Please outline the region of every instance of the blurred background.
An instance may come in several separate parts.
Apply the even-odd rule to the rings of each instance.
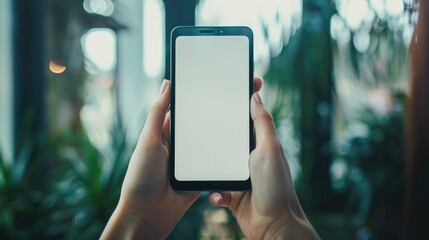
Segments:
[[[122,182],[130,156],[144,122],[148,108],[157,96],[162,79],[169,78],[169,33],[177,25],[247,25],[254,31],[255,76],[265,77],[262,96],[273,116],[290,165],[295,186],[305,212],[322,239],[400,239],[403,223],[404,187],[404,101],[407,97],[409,73],[409,47],[412,41],[418,6],[413,0],[113,0],[0,0],[0,239],[94,239],[99,237],[117,203]],[[191,208],[170,235],[168,239],[239,239],[243,237],[230,211],[209,206],[206,192]]]

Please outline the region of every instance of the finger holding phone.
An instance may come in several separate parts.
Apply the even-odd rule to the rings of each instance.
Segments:
[[[251,103],[252,117],[254,122],[256,139],[256,147],[250,155],[249,163],[252,189],[246,192],[214,192],[209,195],[209,199],[212,204],[216,206],[228,207],[233,213],[244,235],[250,239],[319,239],[317,234],[307,219],[301,207],[295,191],[291,177],[289,166],[284,154],[283,149],[277,136],[272,117],[270,113],[265,108],[259,94],[255,93],[252,98]]]
[[[111,217],[103,232],[101,239],[163,239],[172,231],[177,222],[200,194],[199,192],[178,192],[174,191],[169,183],[167,167],[168,166],[170,117],[168,113],[170,102],[171,85],[169,81],[165,80],[162,85],[158,100],[154,103],[149,111],[144,128],[140,134],[138,142],[131,158],[125,178],[122,186],[120,199],[117,207]]]

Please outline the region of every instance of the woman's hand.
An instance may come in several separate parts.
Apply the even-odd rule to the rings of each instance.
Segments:
[[[168,180],[168,164],[170,132],[170,117],[168,112],[170,104],[170,96],[171,88],[170,81],[164,79],[158,100],[154,103],[149,112],[147,118],[144,128],[141,133],[135,150],[131,158],[122,188],[120,200],[118,205],[102,235],[101,239],[124,239],[131,238],[154,239],[161,239],[167,237],[178,221],[195,200],[197,199],[200,193],[184,192],[180,193],[173,190]]]
[[[256,148],[252,151],[249,161],[252,190],[245,192],[216,192],[210,194],[209,199],[213,205],[227,207],[233,212],[240,227],[245,236],[250,239],[320,239],[306,218],[296,195],[291,177],[289,166],[284,154],[283,149],[278,139],[271,114],[265,109],[259,94],[255,93],[252,97],[251,102],[251,112],[254,123],[256,138]]]

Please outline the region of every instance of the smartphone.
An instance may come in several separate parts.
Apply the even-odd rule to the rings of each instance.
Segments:
[[[253,33],[249,27],[236,27],[176,27],[171,34],[171,81],[172,85],[171,104],[171,132],[169,173],[171,186],[177,191],[241,191],[250,189],[249,156],[254,147],[253,124],[250,113],[250,99],[253,93]]]

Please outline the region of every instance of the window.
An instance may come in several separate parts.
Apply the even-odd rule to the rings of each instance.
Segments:
[[[0,151],[7,159],[11,159],[12,153],[12,96],[12,77],[11,36],[11,2],[8,0],[0,0],[0,7],[0,56],[0,117]]]

